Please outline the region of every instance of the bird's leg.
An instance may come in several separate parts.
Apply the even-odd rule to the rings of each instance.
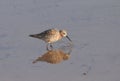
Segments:
[[[49,42],[46,46],[46,50],[49,51],[49,46],[48,48],[49,44]]]
[[[50,48],[53,49],[53,47],[51,43],[50,44]]]
[[[46,46],[46,50],[48,51],[53,49],[53,47],[51,43],[48,43]],[[50,45],[50,50],[49,48]]]

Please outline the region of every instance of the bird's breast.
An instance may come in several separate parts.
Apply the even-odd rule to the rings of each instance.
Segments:
[[[61,37],[59,33],[56,33],[56,34],[49,36],[46,42],[51,43],[55,42],[61,39]]]

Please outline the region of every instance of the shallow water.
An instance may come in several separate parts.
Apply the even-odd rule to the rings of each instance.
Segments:
[[[120,5],[120,1],[118,0],[61,0],[6,0],[0,0],[0,80],[3,81],[60,81],[119,81],[120,79],[119,74],[120,76],[120,36],[119,38],[120,32]],[[57,64],[52,64],[44,62],[41,62],[33,64],[32,62],[39,56],[40,56],[46,52],[46,45],[43,41],[36,39],[30,38],[28,34],[39,33],[50,28],[66,29],[70,38],[71,38],[74,44],[73,49],[70,55],[70,58],[66,61],[61,62]],[[55,48],[62,45],[61,41],[54,43]],[[64,37],[63,41],[67,41]]]

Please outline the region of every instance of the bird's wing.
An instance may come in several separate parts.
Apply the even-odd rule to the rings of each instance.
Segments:
[[[55,33],[59,31],[58,30],[54,28],[53,29],[49,29],[38,34],[36,35],[42,36],[40,37],[47,35],[52,35],[57,34]]]

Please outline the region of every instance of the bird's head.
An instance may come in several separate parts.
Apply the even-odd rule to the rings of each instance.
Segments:
[[[65,30],[61,30],[59,31],[61,36],[64,37],[68,36],[67,35],[67,31]]]
[[[66,30],[61,30],[59,31],[61,36],[64,37],[65,37],[70,41],[72,42],[70,38],[68,37],[67,32]]]

